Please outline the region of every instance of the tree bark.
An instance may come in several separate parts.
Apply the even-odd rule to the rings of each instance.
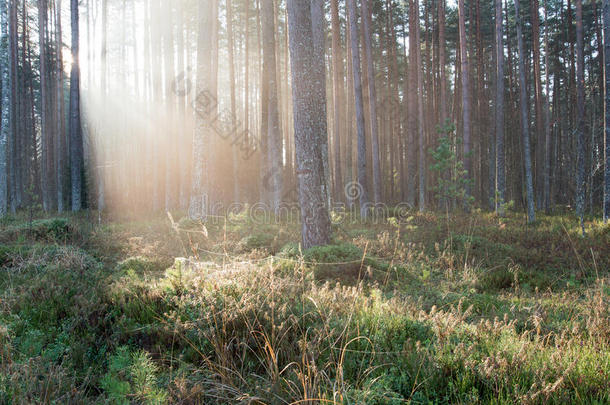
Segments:
[[[233,21],[233,11],[232,0],[226,0],[226,18],[227,30],[229,74],[230,96],[231,124],[231,129],[236,130],[237,124],[236,87],[236,81],[234,55],[234,44]],[[232,156],[233,193],[233,202],[238,202],[240,199],[238,175],[238,168],[239,164],[238,159],[238,146],[233,144],[231,148]]]
[[[423,83],[423,65],[422,61],[419,24],[417,24],[415,33],[417,45],[415,49],[417,63],[416,64],[417,77],[412,79],[417,79],[417,98],[418,142],[418,166],[419,188],[419,211],[422,212],[426,209],[426,160],[425,145],[426,143],[424,131],[424,115],[423,94],[424,90]],[[415,6],[416,10],[419,10],[419,1],[415,0]]]
[[[504,62],[503,23],[502,0],[495,0],[496,24],[496,61],[497,65],[496,72],[496,109],[495,113],[496,123],[496,173],[495,196],[495,209],[498,214],[504,216],[504,208],[506,188],[505,169],[504,134]]]
[[[345,124],[346,128],[345,177],[345,185],[343,190],[341,191],[344,195],[349,208],[352,209],[354,204],[355,198],[350,193],[346,192],[346,187],[352,184],[354,172],[353,167],[353,145],[354,121],[355,100],[352,60],[351,43],[351,32],[349,20],[349,14],[346,9],[347,18],[346,31],[346,62],[347,66],[346,77],[347,92],[346,107],[346,120]]]
[[[107,84],[108,62],[107,58],[108,54],[107,38],[108,18],[108,0],[102,0],[102,22],[101,67],[101,76],[100,80],[101,94],[105,104],[105,100],[107,92]],[[106,144],[102,141],[97,151],[98,157],[97,162],[98,166],[97,193],[97,205],[98,213],[101,213],[105,209],[106,180],[105,160],[106,154]],[[156,161],[155,148],[153,145],[153,153],[151,157]],[[155,170],[153,170],[153,182],[156,182]],[[154,201],[156,196],[153,195],[153,208],[154,206]]]
[[[80,109],[80,81],[79,50],[79,17],[78,0],[71,0],[71,34],[72,62],[70,80],[70,122],[69,126],[70,140],[71,191],[71,199],[72,211],[76,212],[82,208],[83,160],[83,148],[81,124]]]
[[[320,95],[325,94],[323,84],[319,79],[319,72],[316,72],[316,65],[324,61],[313,61],[316,57],[312,28],[311,6],[309,1],[295,0],[288,0],[287,4],[290,35],[290,50],[292,81],[292,95],[294,110],[295,143],[299,201],[301,210],[301,224],[303,248],[307,249],[316,246],[329,244],[331,232],[327,200],[324,187],[325,183],[322,145],[318,141],[326,135],[326,128],[320,117],[326,118],[325,103],[321,102]]]
[[[212,76],[213,35],[209,35],[209,29],[213,24],[213,13],[214,3],[218,0],[199,0],[198,32],[197,49],[197,74],[195,110],[195,131],[193,137],[193,156],[192,187],[189,208],[190,217],[204,218],[206,213],[208,200],[208,163],[206,159],[206,145],[209,141],[210,133],[206,97],[215,97],[209,92],[216,78]],[[213,104],[216,100],[211,100]]]
[[[529,117],[527,99],[527,93],[525,71],[525,59],[521,18],[519,8],[519,0],[515,0],[516,23],[519,57],[520,98],[521,110],[521,121],[524,153],[527,206],[528,223],[535,223],[535,209],[532,170],[529,125]]]
[[[334,194],[337,201],[343,201],[343,188],[341,150],[341,138],[345,124],[344,85],[344,71],[343,56],[341,40],[341,32],[339,16],[338,0],[331,0],[332,51],[333,81],[333,106],[334,110],[333,131],[334,155]]]
[[[62,28],[61,12],[62,8],[62,0],[56,0],[55,26],[56,56],[56,84],[56,100],[55,121],[56,127],[55,131],[56,139],[56,152],[55,156],[57,200],[57,209],[59,213],[64,212],[64,187],[66,167],[65,161],[67,157],[66,147],[65,129],[64,80]]]
[[[604,160],[605,164],[604,175],[604,222],[608,223],[610,219],[610,0],[603,0],[604,37],[604,113],[605,132],[604,143]]]
[[[534,142],[536,147],[535,154],[535,165],[536,191],[537,195],[543,194],[543,173],[544,150],[543,148],[545,131],[543,105],[543,99],[540,58],[541,58],[540,43],[540,31],[539,4],[538,0],[532,0],[531,5],[532,41],[533,66],[534,82],[534,96],[536,127],[536,132]],[[545,201],[542,197],[538,202],[539,209]]]
[[[471,112],[469,92],[469,72],[467,48],[464,11],[465,13],[464,0],[459,0],[458,3],[460,48],[461,68],[461,81],[463,136],[463,156],[466,184],[466,198],[470,197],[471,163],[471,124],[470,120]]]
[[[8,161],[9,157],[8,152],[9,120],[10,97],[9,88],[8,49],[8,0],[1,0],[0,3],[0,96],[0,108],[1,112],[0,121],[0,218],[6,215],[8,211],[9,190],[8,187]]]
[[[406,188],[407,186],[407,203],[414,206],[416,201],[417,165],[417,159],[418,151],[417,147],[418,119],[418,98],[417,94],[418,80],[418,65],[416,49],[420,45],[417,41],[416,31],[419,30],[419,11],[414,0],[409,0],[409,69],[407,79],[407,146],[407,170],[408,174]]]
[[[174,22],[172,2],[162,1],[162,10],[167,26],[162,28],[162,39],[163,57],[165,92],[165,97],[164,102],[168,124],[165,129],[163,136],[163,144],[165,147],[163,154],[165,158],[165,210],[168,211],[176,207],[179,200],[179,187],[178,166],[177,162],[178,156],[178,142],[175,141],[176,137],[176,124],[177,104],[176,95],[169,85],[176,77],[175,69],[174,28]]]
[[[576,0],[576,35],[577,39],[576,48],[577,79],[577,124],[576,122],[577,149],[576,211],[581,220],[581,226],[584,220],[585,198],[585,133],[585,111],[584,66],[584,42],[583,23],[582,0]]]
[[[439,113],[440,117],[440,124],[445,126],[445,120],[448,118],[447,113],[447,84],[445,62],[445,0],[439,0],[438,5],[439,8],[438,13],[439,37],[439,48],[438,52],[440,73],[439,81],[440,91]]]
[[[371,11],[369,5],[369,0],[361,0],[362,10],[362,19],[364,43],[364,47],[366,54],[368,81],[371,136],[373,176],[373,195],[375,203],[380,203],[382,199],[381,186],[381,175],[378,126],[377,111],[377,97],[371,39]]]
[[[321,146],[323,173],[323,187],[328,206],[330,206],[330,191],[329,187],[330,181],[330,173],[328,155],[328,129],[327,114],[326,71],[325,53],[326,47],[326,25],[324,5],[324,0],[311,0],[310,10],[311,14],[312,34],[314,50],[314,57],[312,61],[314,70],[312,79],[320,84],[314,89],[318,91],[318,99],[325,114],[315,117],[319,121],[318,125],[321,129],[319,141]]]
[[[276,213],[280,207],[282,190],[282,174],[283,170],[282,159],[282,135],[280,130],[278,98],[277,68],[275,38],[275,24],[273,0],[262,0],[261,7],[261,17],[263,41],[263,78],[265,78],[263,85],[267,87],[266,91],[267,99],[262,101],[267,104],[267,133],[261,135],[267,137],[267,141],[269,152],[268,172],[265,176],[265,181],[263,185],[266,194],[270,197],[271,209]]]
[[[363,218],[367,218],[369,201],[367,187],[367,167],[364,109],[362,86],[360,54],[356,7],[355,0],[347,0],[347,4],[349,17],[352,66],[352,75],[354,91],[357,134],[357,159],[358,168],[357,173],[358,183],[355,189],[355,195],[360,201],[360,213]]]
[[[552,130],[550,120],[550,73],[550,67],[549,32],[548,7],[547,0],[545,0],[545,67],[545,73],[546,79],[545,81],[546,93],[544,109],[545,120],[544,127],[545,135],[544,160],[543,183],[543,196],[544,200],[543,207],[546,213],[550,213],[551,205],[551,147],[552,149],[551,142]]]

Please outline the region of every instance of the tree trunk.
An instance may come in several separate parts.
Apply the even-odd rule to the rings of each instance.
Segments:
[[[534,97],[536,120],[536,133],[534,141],[536,146],[535,155],[535,165],[536,191],[537,195],[543,194],[543,172],[544,148],[543,150],[545,132],[544,125],[543,98],[541,72],[540,59],[541,55],[540,48],[540,39],[539,4],[538,0],[532,0],[531,5],[532,41],[533,62],[534,86]],[[539,209],[545,201],[542,197],[538,202]]]
[[[234,44],[233,21],[233,11],[232,0],[226,0],[226,13],[227,35],[228,46],[230,98],[231,124],[232,130],[236,130],[237,124],[236,87],[236,82],[234,55]],[[238,168],[239,164],[238,159],[238,145],[231,145],[232,161],[233,189],[233,202],[237,202],[240,201],[238,175]]]
[[[604,176],[604,222],[608,223],[610,219],[610,0],[603,0],[604,37],[604,97],[605,101],[604,106],[605,127],[604,150],[604,159],[605,163]]]
[[[213,13],[214,3],[218,0],[199,0],[197,55],[197,69],[196,98],[201,100],[195,102],[195,131],[193,137],[193,155],[192,188],[189,207],[190,216],[196,218],[204,218],[207,210],[208,194],[208,163],[206,159],[206,145],[209,141],[210,135],[208,107],[205,102],[206,98],[215,97],[209,91],[216,79],[212,74],[213,35],[209,35],[209,27],[213,27]],[[213,99],[207,101],[216,102]]]
[[[353,208],[354,202],[357,197],[347,192],[347,187],[352,184],[354,172],[353,167],[353,148],[354,116],[355,104],[353,70],[352,64],[351,39],[352,38],[348,15],[346,27],[346,61],[347,65],[346,80],[347,89],[346,110],[346,120],[345,124],[346,128],[345,169],[345,182],[344,189],[341,191],[344,195],[349,208]]]
[[[495,0],[496,22],[496,61],[497,65],[496,74],[496,109],[495,113],[496,117],[496,173],[495,196],[495,209],[498,214],[504,216],[504,208],[506,188],[505,169],[504,134],[504,62],[503,23],[502,0]]]
[[[56,167],[57,209],[59,213],[64,212],[64,189],[65,173],[66,169],[65,165],[67,156],[66,149],[64,105],[64,73],[62,49],[63,48],[62,33],[62,25],[61,16],[62,4],[61,0],[56,0],[55,30],[56,34],[56,78],[56,145],[55,165]]]
[[[547,0],[545,0],[545,74],[546,78],[545,83],[546,89],[546,93],[544,109],[545,121],[544,126],[545,134],[544,161],[543,184],[543,196],[544,200],[543,207],[546,213],[550,213],[551,205],[551,137],[552,131],[550,121],[550,81],[549,32],[548,7]]]
[[[420,45],[417,41],[416,31],[419,30],[419,12],[415,0],[409,0],[409,70],[407,78],[407,129],[407,170],[408,174],[407,181],[407,203],[414,206],[416,201],[417,166],[418,114],[418,99],[417,95],[418,75],[418,65],[416,49]]]
[[[417,45],[415,49],[417,63],[416,64],[417,77],[412,79],[417,81],[417,98],[418,142],[418,157],[419,191],[419,211],[422,212],[425,210],[426,200],[426,158],[425,147],[426,141],[425,139],[424,128],[423,81],[423,65],[422,61],[419,24],[417,24],[415,33]],[[415,4],[416,10],[419,10],[419,1],[415,0]]]
[[[20,186],[19,177],[20,149],[19,151],[19,126],[20,120],[19,113],[18,82],[19,78],[18,69],[18,31],[17,8],[16,0],[11,0],[9,3],[9,75],[10,107],[8,147],[9,153],[9,157],[8,161],[9,167],[8,171],[9,177],[9,204],[12,213],[15,213],[19,204],[19,190]],[[54,173],[53,155],[52,153],[49,168],[49,172],[52,178]],[[50,139],[50,147],[52,148],[54,140]],[[54,196],[51,188],[50,199]]]
[[[439,0],[438,5],[439,8],[438,13],[439,37],[439,48],[438,52],[440,73],[440,103],[439,111],[440,119],[440,124],[444,125],[447,118],[447,84],[445,62],[445,0]]]
[[[528,223],[535,223],[535,209],[532,170],[530,141],[529,128],[529,119],[527,99],[527,93],[525,71],[525,59],[521,18],[519,8],[519,0],[515,0],[516,23],[519,57],[520,98],[521,110],[521,117],[523,144],[524,152],[525,174],[527,201],[527,207]]]
[[[380,203],[382,199],[381,188],[381,173],[380,162],[379,141],[377,111],[377,98],[371,39],[371,11],[369,5],[369,0],[361,0],[362,10],[362,16],[364,43],[364,49],[366,53],[367,71],[368,77],[369,105],[371,136],[373,176],[373,195],[375,203]]]
[[[333,123],[334,159],[334,194],[337,201],[343,201],[341,146],[341,138],[345,124],[344,85],[344,71],[339,14],[338,0],[331,0],[332,49],[333,83],[333,95],[334,119]]]
[[[0,0],[0,99],[0,176],[0,218],[6,215],[8,210],[9,191],[8,186],[8,161],[9,157],[8,150],[9,122],[10,97],[9,88],[8,49],[8,0]]]
[[[582,0],[576,0],[576,55],[577,73],[577,125],[576,129],[577,143],[577,158],[576,201],[576,211],[580,218],[582,226],[584,220],[585,200],[585,137],[584,133],[585,129],[585,110],[584,67],[584,42],[583,23]]]
[[[350,184],[347,193],[360,200],[360,213],[363,218],[367,218],[369,201],[367,189],[367,166],[364,109],[362,86],[360,54],[357,17],[355,0],[347,0],[347,4],[349,17],[352,66],[352,70],[355,104],[355,108],[357,132],[357,149],[358,165],[357,176],[358,180],[357,184]]]
[[[107,76],[108,68],[107,59],[108,53],[107,38],[108,16],[108,7],[107,0],[102,0],[102,19],[101,72],[100,86],[101,94],[105,104],[105,100],[107,92]],[[101,213],[105,208],[106,200],[106,175],[105,167],[106,147],[105,142],[102,141],[97,151],[98,157],[97,163],[98,165],[97,205],[98,213]],[[153,145],[153,150],[152,159],[156,162],[155,150]],[[153,182],[157,180],[153,169]],[[156,198],[153,195],[153,200]]]
[[[317,98],[321,104],[321,108],[325,113],[316,117],[319,122],[318,125],[321,130],[319,139],[322,155],[323,175],[324,173],[322,185],[328,206],[330,206],[330,173],[328,155],[328,129],[327,114],[326,71],[325,55],[326,45],[326,25],[324,5],[324,0],[311,0],[311,7],[310,5],[314,56],[312,61],[314,75],[311,79],[320,83],[315,88],[319,93]]]
[[[71,0],[71,34],[72,62],[70,80],[70,122],[69,126],[70,134],[70,155],[71,177],[72,211],[79,211],[82,207],[82,199],[83,149],[80,110],[80,77],[79,54],[79,17],[78,0]]]
[[[267,87],[266,91],[267,99],[262,101],[267,104],[267,133],[261,135],[267,137],[267,143],[269,150],[268,172],[265,176],[265,181],[263,184],[265,194],[268,194],[272,211],[277,212],[280,207],[282,191],[282,176],[283,172],[282,161],[282,135],[280,131],[278,97],[277,68],[275,38],[275,24],[273,0],[262,0],[261,9],[262,36],[266,39],[263,43],[263,77],[265,80],[262,85]]]
[[[163,136],[163,144],[166,148],[163,152],[165,160],[165,210],[168,211],[176,207],[179,199],[179,189],[177,159],[178,152],[176,138],[176,124],[177,102],[175,92],[168,86],[165,87],[165,108],[167,116],[167,124]],[[173,26],[174,22],[172,2],[162,1],[162,10],[167,26],[162,28],[162,39],[164,76],[164,83],[168,84],[175,80],[176,75],[175,70],[174,28]]]
[[[462,106],[463,144],[463,157],[466,183],[466,198],[470,197],[471,163],[471,124],[470,119],[471,113],[469,91],[469,73],[467,47],[464,11],[465,13],[464,0],[459,0],[458,3],[460,48],[461,68],[461,84]]]
[[[294,110],[294,123],[299,202],[301,209],[302,240],[304,249],[329,243],[331,231],[327,200],[324,187],[325,181],[322,146],[319,140],[326,135],[326,127],[322,123],[321,117],[326,118],[325,104],[319,98],[324,92],[323,83],[319,81],[319,74],[315,67],[324,61],[314,61],[315,55],[310,2],[300,0],[288,0],[287,4],[290,35],[290,50],[292,81],[292,94]]]

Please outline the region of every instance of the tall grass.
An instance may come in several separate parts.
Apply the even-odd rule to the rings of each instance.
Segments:
[[[0,231],[2,267],[0,281],[0,403],[98,403],[291,404],[518,403],[610,403],[610,335],[608,229],[594,223],[587,239],[579,238],[577,225],[571,228],[559,218],[545,216],[535,228],[524,227],[518,218],[501,219],[481,214],[448,220],[428,214],[415,216],[406,224],[374,224],[361,233],[359,224],[343,225],[333,246],[302,251],[297,247],[297,231],[288,225],[274,224],[256,232],[248,224],[207,226],[186,221],[153,221],[86,228],[78,218],[68,219],[62,239],[32,232],[16,221]]]

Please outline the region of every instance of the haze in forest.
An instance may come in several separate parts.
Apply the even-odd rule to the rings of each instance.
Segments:
[[[477,1],[431,2],[382,0],[359,2],[317,1],[308,6],[310,30],[290,36],[290,8],[285,1],[173,1],[145,0],[3,1],[4,86],[3,91],[4,186],[2,190],[2,212],[41,205],[44,211],[86,208],[128,216],[181,209],[195,216],[238,212],[257,204],[272,212],[286,204],[304,205],[302,176],[310,171],[323,195],[315,197],[329,213],[339,207],[366,217],[372,208],[403,206],[415,210],[470,210],[476,207],[501,213],[508,209],[526,210],[529,222],[535,222],[535,211],[551,212],[557,207],[573,207],[578,217],[601,214],[608,184],[604,107],[604,28],[600,3],[519,1],[508,4]],[[78,89],[71,83],[75,66],[78,74]]]

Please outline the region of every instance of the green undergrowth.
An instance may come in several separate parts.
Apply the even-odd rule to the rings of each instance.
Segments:
[[[177,218],[173,224],[166,218],[95,225],[85,216],[33,220],[15,218],[3,220],[0,231],[0,403],[226,404],[231,403],[271,404],[312,403],[371,404],[485,403],[512,404],[608,403],[610,366],[610,231],[601,223],[587,222],[588,236],[580,236],[577,222],[567,217],[542,217],[536,225],[527,227],[515,213],[504,219],[480,212],[451,219],[427,212],[399,221],[364,223],[353,220],[336,225],[332,245],[302,250],[298,244],[298,225],[240,217],[233,221],[200,222]]]

